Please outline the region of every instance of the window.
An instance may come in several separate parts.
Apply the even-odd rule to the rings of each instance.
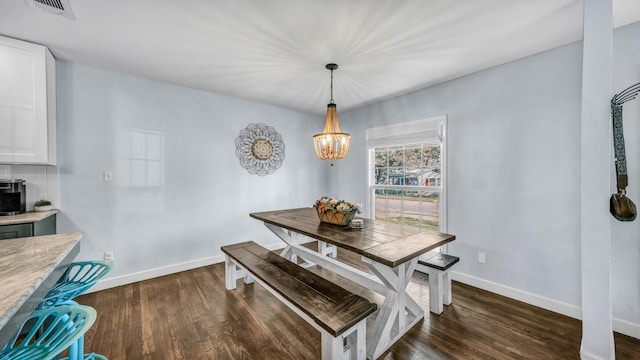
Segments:
[[[445,190],[446,180],[446,115],[422,120],[367,129],[368,168],[369,190],[368,203],[370,217],[379,220],[408,225],[430,230],[446,232],[446,194]]]

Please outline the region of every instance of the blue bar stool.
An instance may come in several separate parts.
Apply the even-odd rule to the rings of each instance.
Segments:
[[[84,293],[112,270],[113,265],[109,262],[97,261],[85,261],[71,263],[63,275],[42,300],[38,306],[38,309],[44,309],[56,306],[65,305],[78,305],[73,299],[78,296]],[[86,355],[83,354],[84,344],[84,336],[81,336],[70,348],[70,354],[69,359],[74,360],[92,360],[96,359],[107,360],[104,356],[94,353]]]
[[[77,304],[72,299],[84,293],[102,278],[108,274],[112,269],[112,263],[100,261],[85,261],[71,263],[63,275],[47,294],[38,306],[39,309],[66,304]]]
[[[34,311],[23,324],[21,328],[0,353],[0,360],[48,360],[53,358],[74,345],[94,323],[96,318],[96,312],[92,307],[77,305],[63,306]]]

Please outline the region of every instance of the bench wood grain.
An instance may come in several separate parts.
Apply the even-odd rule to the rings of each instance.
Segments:
[[[337,347],[342,348],[342,335],[346,337],[356,332],[362,344],[351,344],[357,348],[361,348],[363,356],[366,348],[364,344],[366,317],[377,309],[377,305],[303,268],[274,252],[268,250],[252,241],[221,247],[227,258],[227,289],[232,291],[236,286],[236,281],[242,277],[246,283],[251,283],[254,279],[278,296],[285,300],[291,308],[306,315],[316,326],[320,330],[325,332],[334,339],[326,339],[323,333],[323,359],[343,358],[343,351],[334,349],[329,345],[325,346],[325,342],[334,341]],[[327,351],[335,355],[325,354]],[[362,358],[357,355],[353,358]],[[359,330],[353,331],[359,326]]]

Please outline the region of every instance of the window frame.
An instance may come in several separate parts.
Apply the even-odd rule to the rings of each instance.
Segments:
[[[375,189],[419,190],[430,189],[439,191],[439,232],[447,233],[447,183],[448,179],[447,172],[447,115],[442,115],[433,117],[407,122],[366,129],[367,179],[367,195],[366,202],[369,219],[375,218]],[[440,165],[441,177],[441,187],[435,187],[396,185],[376,185],[374,176],[375,170],[375,154],[374,149],[386,146],[410,146],[418,144],[439,144],[441,153]],[[440,249],[446,251],[446,245]]]

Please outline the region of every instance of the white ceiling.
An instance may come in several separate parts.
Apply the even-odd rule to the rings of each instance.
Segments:
[[[341,66],[334,73],[334,96],[340,112],[448,80],[579,40],[582,36],[582,1],[576,0],[229,0],[69,0],[76,20],[71,20],[29,7],[25,0],[1,0],[0,5],[0,34],[47,45],[57,58],[115,70],[213,92],[241,97],[314,113],[324,113],[329,97],[329,71],[323,66],[333,61]],[[614,0],[614,23],[616,27],[640,21],[640,0]]]

